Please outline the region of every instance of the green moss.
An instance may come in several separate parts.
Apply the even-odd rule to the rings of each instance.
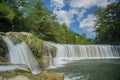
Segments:
[[[27,77],[31,80],[40,80],[40,76],[37,76],[40,74],[36,75],[32,74],[32,73],[18,70],[14,71],[10,71],[4,72],[0,72],[0,77],[7,78],[9,78],[14,77],[19,75],[23,75]]]
[[[46,69],[45,71],[41,72],[40,76],[42,80],[64,80],[64,76],[61,75],[54,72],[48,72]]]
[[[0,53],[3,53],[4,52],[3,48],[0,47]]]
[[[53,57],[55,57],[56,47],[52,46],[51,51]]]
[[[43,41],[34,35],[33,36],[32,34],[31,39],[33,39],[30,44],[31,45],[29,45],[36,57],[40,58],[43,53],[42,49]]]
[[[1,36],[0,37],[0,56],[5,57],[5,55],[7,52],[7,48],[6,44],[3,40]]]
[[[31,80],[64,80],[64,77],[61,75],[54,72],[48,72],[47,70],[43,71],[39,74],[37,74],[35,75],[29,72],[22,71],[18,70],[14,71],[2,72],[0,72],[0,77],[5,78],[9,78],[14,77],[20,75],[22,75],[30,79]]]

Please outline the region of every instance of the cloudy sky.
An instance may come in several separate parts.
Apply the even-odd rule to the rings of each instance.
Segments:
[[[97,18],[96,17],[94,13],[95,10],[99,7],[103,8],[107,6],[106,5],[111,3],[113,2],[120,1],[118,0],[43,0],[46,7],[51,10],[53,11],[53,13],[57,15],[57,20],[58,18],[59,23],[66,23],[70,29],[71,29],[75,32],[79,33],[80,34],[85,33],[88,38],[93,38],[95,37],[95,33],[93,32],[94,30],[94,26],[95,22],[93,21]]]

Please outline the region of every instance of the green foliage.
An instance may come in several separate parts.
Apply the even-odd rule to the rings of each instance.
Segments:
[[[110,4],[104,9],[100,9],[96,10],[97,19],[96,22],[96,30],[97,36],[95,40],[97,41],[95,42],[102,43],[107,43],[114,44],[118,43],[116,44],[120,43],[120,37],[119,39],[120,35],[120,3],[118,2],[119,3],[114,3]]]
[[[4,4],[0,4],[0,18],[4,18],[10,20],[8,21],[12,21],[14,19],[15,15],[15,14],[11,8],[5,4],[3,3]]]
[[[4,31],[11,30],[11,26],[13,22],[14,16],[15,18],[15,13],[14,12],[9,6],[4,3],[0,3],[0,28],[1,26],[0,31]]]
[[[36,57],[40,58],[43,52],[42,51],[42,46],[43,48],[42,44],[43,46],[43,41],[34,35],[31,36],[32,41],[30,45],[30,49],[31,48],[33,52]]]
[[[2,16],[6,19],[4,19],[0,17],[1,21],[2,20],[4,21],[0,23],[0,25],[8,23],[10,23],[9,24],[5,26],[10,28],[4,28],[5,24],[2,28],[0,28],[1,31],[13,31],[18,32],[20,31],[31,32],[38,36],[40,38],[44,40],[51,41],[58,43],[63,43],[80,44],[85,44],[90,42],[86,37],[86,36],[75,34],[72,30],[68,29],[67,25],[65,23],[63,24],[58,23],[56,19],[56,15],[53,15],[53,13],[45,7],[41,0],[13,0],[7,1],[9,0],[4,0],[0,3],[2,4],[0,8],[1,10],[0,14],[2,14]],[[1,30],[4,29],[6,30]],[[33,43],[36,44],[38,43]],[[22,38],[24,38],[23,36]],[[3,16],[4,15],[6,16]]]

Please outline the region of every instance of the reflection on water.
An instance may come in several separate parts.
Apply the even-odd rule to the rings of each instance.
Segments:
[[[52,71],[55,71],[60,73],[64,75],[65,75],[65,80],[120,80],[120,59],[88,59],[86,60],[80,60],[74,61],[70,63],[66,64],[63,66],[58,68],[50,69],[48,70]]]

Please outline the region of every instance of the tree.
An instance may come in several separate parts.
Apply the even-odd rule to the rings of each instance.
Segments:
[[[53,15],[53,13],[45,7],[41,0],[1,0],[0,3],[0,30],[3,31],[15,31],[19,32],[20,31],[31,32],[35,34],[40,38],[44,40],[51,41],[58,43],[67,43],[73,44],[77,43],[77,44],[81,43],[85,43],[84,44],[88,42],[88,38],[87,40],[86,36],[81,36],[78,34],[74,32],[70,29],[68,27],[64,22],[64,24],[60,24],[56,19],[56,15]]]
[[[1,2],[0,5],[0,27],[1,27],[0,31],[8,31],[12,30],[12,26],[13,20],[15,17],[15,11],[14,13],[13,9],[11,9],[7,4],[6,6],[5,2]]]
[[[102,43],[110,43],[108,44],[120,43],[120,37],[119,39],[120,35],[120,3],[118,2],[119,3],[114,3],[107,5],[107,7],[103,9],[97,9],[96,12],[97,18],[95,28],[96,26],[96,33],[97,35],[95,40],[97,41],[95,42]]]

